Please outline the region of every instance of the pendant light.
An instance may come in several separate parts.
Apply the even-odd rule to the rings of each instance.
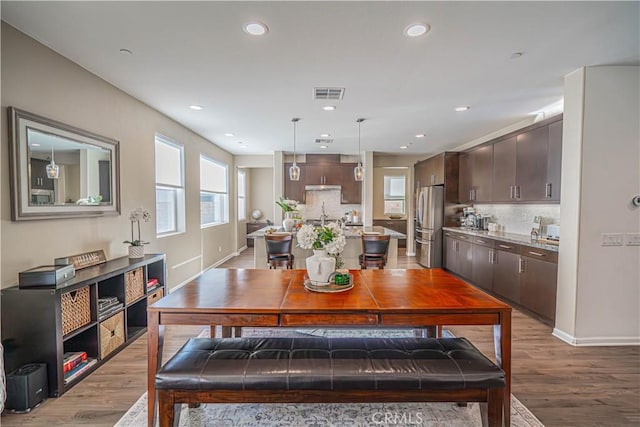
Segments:
[[[358,152],[359,160],[357,165],[354,169],[354,175],[355,181],[363,181],[364,177],[364,168],[361,161],[360,156],[361,156],[360,145],[361,123],[366,119],[362,118],[359,118],[356,120],[358,124]]]
[[[297,118],[292,118],[291,120],[293,123],[293,140],[294,144],[293,155],[293,163],[289,169],[289,177],[291,181],[299,181],[300,177],[300,169],[296,163],[296,124],[301,119]]]
[[[58,179],[59,175],[59,166],[55,164],[54,157],[54,151],[53,142],[52,144],[52,148],[51,161],[50,163],[46,165],[46,173],[48,178],[51,179]]]

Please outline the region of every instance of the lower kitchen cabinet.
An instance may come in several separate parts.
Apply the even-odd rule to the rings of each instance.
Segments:
[[[557,280],[557,254],[535,249],[524,248],[521,252],[520,271],[520,302],[523,306],[544,318],[553,321],[555,318],[556,302]]]
[[[474,244],[472,247],[473,254],[472,255],[472,282],[477,286],[483,289],[491,291],[493,287],[493,283],[494,249],[490,247],[478,244]]]
[[[473,260],[473,247],[470,236],[457,233],[445,232],[445,268],[464,278],[470,279],[472,278]]]
[[[503,250],[495,250],[493,269],[493,286],[492,291],[496,294],[516,303],[520,304],[520,280],[519,273],[520,257],[518,253],[514,253]],[[504,246],[515,247],[515,245],[506,245]]]

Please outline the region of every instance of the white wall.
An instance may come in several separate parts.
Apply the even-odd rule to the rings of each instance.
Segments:
[[[559,262],[557,311],[555,335],[569,342],[580,345],[640,344],[640,246],[602,247],[602,233],[627,233],[640,231],[640,209],[631,205],[631,198],[639,193],[640,175],[639,169],[640,159],[640,68],[629,66],[609,66],[605,67],[588,67],[569,74],[565,79],[565,105],[563,139],[562,192],[562,209],[561,213],[562,235]]]
[[[273,168],[270,167],[266,168],[251,168],[251,178],[249,182],[250,193],[250,197],[248,201],[248,207],[249,213],[255,209],[260,209],[264,215],[259,221],[264,223],[267,219],[274,221],[273,215],[272,215],[275,204],[276,197],[273,190]],[[249,217],[249,220],[253,221],[254,220]]]
[[[200,230],[199,207],[199,168],[200,154],[225,162],[234,171],[233,157],[210,142],[130,96],[3,22],[1,38],[1,160],[0,187],[2,191],[0,218],[2,231],[1,286],[6,287],[16,284],[18,272],[40,265],[50,265],[55,258],[103,248],[109,259],[127,255],[127,246],[121,242],[129,237],[129,212],[140,206],[150,209],[155,219],[155,188],[154,137],[156,132],[167,136],[185,146],[186,215],[186,233],[156,239],[154,220],[142,224],[142,238],[151,242],[145,249],[149,252],[162,252],[167,254],[168,283],[170,287],[196,276],[202,270],[235,252],[235,227],[233,223]],[[7,111],[9,105],[120,141],[120,166],[122,214],[108,217],[11,222],[9,185]],[[231,203],[230,218],[235,218],[235,203]],[[230,189],[235,188],[235,176],[231,176]]]

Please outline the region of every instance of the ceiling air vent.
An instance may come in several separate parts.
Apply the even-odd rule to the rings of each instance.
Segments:
[[[321,138],[317,138],[316,140],[315,138],[315,143],[324,145],[333,143],[334,139]]]
[[[314,99],[323,100],[342,100],[344,95],[344,88],[330,87],[315,87],[314,90]]]

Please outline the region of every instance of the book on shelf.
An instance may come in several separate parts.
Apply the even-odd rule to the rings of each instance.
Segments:
[[[106,309],[100,310],[99,311],[98,316],[98,320],[100,321],[119,311],[124,305],[123,303],[119,303]]]
[[[156,278],[150,278],[147,282],[147,288],[151,288],[158,285],[159,283],[158,279]]]
[[[70,371],[77,366],[87,359],[87,354],[84,350],[80,352],[65,352],[63,355],[63,372],[66,373]]]
[[[75,379],[88,370],[94,365],[97,364],[98,360],[94,358],[92,358],[84,361],[70,371],[64,374],[64,383],[67,384]]]

